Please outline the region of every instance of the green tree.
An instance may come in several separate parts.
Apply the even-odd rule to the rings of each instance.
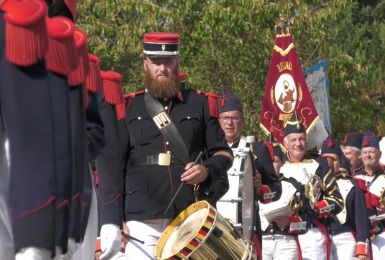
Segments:
[[[385,37],[384,18],[385,1],[355,1],[347,0],[325,1],[303,1],[225,0],[208,1],[198,0],[144,0],[83,0],[79,6],[79,16],[77,24],[87,31],[89,38],[88,43],[90,51],[102,57],[102,68],[108,70],[112,69],[123,74],[125,91],[133,91],[140,88],[142,77],[142,38],[144,33],[150,31],[175,31],[181,34],[181,70],[186,73],[189,85],[194,88],[218,93],[221,85],[228,86],[238,93],[243,102],[246,120],[246,133],[261,135],[259,128],[259,114],[275,35],[274,26],[280,15],[293,18],[292,34],[304,69],[323,57],[330,61],[329,77],[331,81],[330,89],[332,104],[333,128],[341,137],[350,125],[363,129],[370,126],[380,134],[385,135],[384,68],[385,59],[380,59],[385,47],[384,41]]]

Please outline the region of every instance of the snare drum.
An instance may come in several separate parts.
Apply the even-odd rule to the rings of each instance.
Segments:
[[[227,172],[229,181],[229,190],[217,203],[216,208],[220,214],[231,222],[235,227],[239,229],[245,239],[251,240],[253,231],[255,212],[254,192],[253,181],[252,179],[255,171],[253,156],[249,148],[246,147],[241,150],[237,149],[233,149],[234,158],[233,165]]]
[[[164,231],[157,244],[155,254],[157,259],[185,259],[202,260],[227,259],[225,260],[238,259],[247,260],[252,259],[256,259],[256,255],[250,242],[244,241],[240,235],[229,222],[225,219],[206,201],[200,201],[193,204],[179,214]]]

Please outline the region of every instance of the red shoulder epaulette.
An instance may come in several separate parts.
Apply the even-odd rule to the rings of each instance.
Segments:
[[[94,93],[100,92],[102,90],[103,84],[102,79],[100,73],[100,58],[97,56],[93,54],[88,54],[89,64],[89,73],[86,77],[85,82],[85,88]]]
[[[128,101],[135,97],[139,95],[144,94],[145,91],[143,90],[139,90],[141,91],[131,92],[133,93],[124,94],[124,99]]]
[[[75,21],[76,21],[77,12],[76,11],[76,0],[64,0],[64,2],[71,14],[74,22]]]
[[[214,94],[216,93],[205,92],[201,90],[199,90],[195,91],[199,94],[201,94],[205,95],[208,99],[209,108],[210,112],[210,116],[215,117],[213,118],[218,118],[219,116],[218,99],[218,95]]]
[[[74,32],[75,28],[72,21],[64,17],[60,17],[48,18],[47,16],[46,20],[48,36],[48,49],[45,57],[47,69],[61,75],[66,75],[72,71],[76,69],[76,51],[74,39]]]
[[[100,75],[103,81],[103,97],[106,102],[110,104],[115,105],[123,103],[123,93],[121,83],[122,75],[114,71],[101,71]]]
[[[274,152],[273,143],[271,142],[264,142],[263,140],[263,142],[267,148],[267,149],[272,160],[273,162],[274,160]]]
[[[117,104],[116,107],[117,118],[119,121],[124,119],[126,116],[126,101],[125,98],[121,104]]]
[[[47,5],[42,0],[9,0],[4,3],[1,8],[5,12],[4,19],[6,23],[5,34],[6,57],[9,62],[19,66],[29,66],[34,64],[40,60],[44,59],[46,48],[47,50],[47,29],[45,19],[47,12]]]
[[[70,86],[75,86],[79,85],[83,83],[86,77],[89,72],[89,68],[88,51],[86,42],[87,40],[87,36],[85,32],[79,29],[75,29],[74,35],[76,50],[76,59],[77,65],[75,70],[71,71],[68,75],[68,82]]]

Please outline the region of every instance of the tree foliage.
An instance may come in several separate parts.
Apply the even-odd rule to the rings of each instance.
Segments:
[[[341,137],[349,126],[353,126],[362,130],[369,127],[384,135],[385,131],[385,91],[384,76],[385,60],[381,57],[385,49],[385,25],[384,21],[385,1],[342,0],[328,1],[298,1],[230,0],[83,0],[79,6],[79,16],[77,24],[87,31],[89,50],[102,58],[102,68],[106,70],[111,69],[123,73],[125,92],[139,90],[142,79],[142,38],[144,33],[150,31],[174,31],[180,33],[182,37],[180,46],[181,60],[181,70],[186,73],[189,85],[194,88],[219,93],[219,87],[224,84],[237,92],[243,102],[246,120],[246,133],[259,135],[259,114],[275,36],[274,25],[280,16],[293,18],[292,34],[304,69],[323,57],[330,61],[329,77],[331,81],[330,91],[332,103],[333,129]]]

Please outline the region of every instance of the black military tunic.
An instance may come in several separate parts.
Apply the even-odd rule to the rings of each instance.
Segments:
[[[343,206],[343,199],[338,189],[337,185],[336,180],[328,165],[326,160],[317,154],[311,152],[307,152],[301,162],[297,163],[291,162],[286,156],[285,162],[280,171],[286,178],[292,177],[303,185],[307,184],[309,178],[314,175],[318,176],[321,180],[322,184],[322,188],[321,192],[320,199],[317,204],[318,211],[320,211],[321,207],[329,207],[330,211],[325,209],[322,214],[318,216],[323,218],[330,214],[338,214],[342,210]]]
[[[125,221],[166,218],[172,218],[194,202],[193,186],[187,184],[183,186],[174,203],[165,217],[163,214],[177,189],[181,183],[180,177],[184,170],[185,166],[172,151],[170,144],[171,140],[166,141],[146,111],[144,100],[144,95],[137,95],[128,102],[126,109],[127,115],[121,133],[123,148],[123,161],[125,181],[124,207]],[[208,102],[205,96],[190,89],[182,89],[179,96],[170,100],[161,100],[161,102],[179,131],[186,146],[192,162],[201,150],[209,157],[204,159],[204,164],[208,170],[209,175],[205,183],[214,182],[224,176],[232,164],[232,152],[226,143],[224,135],[217,118],[210,116]],[[160,166],[156,164],[159,153],[166,153],[171,151],[171,166]],[[222,195],[228,190],[224,190]]]
[[[330,234],[335,235],[346,232],[352,232],[356,235],[357,247],[356,254],[367,254],[367,241],[369,237],[369,225],[368,214],[365,202],[365,197],[363,192],[356,181],[350,177],[341,177],[343,176],[337,178],[337,182],[340,191],[344,199],[345,206],[343,210],[336,216],[332,216],[329,223],[328,227]]]

